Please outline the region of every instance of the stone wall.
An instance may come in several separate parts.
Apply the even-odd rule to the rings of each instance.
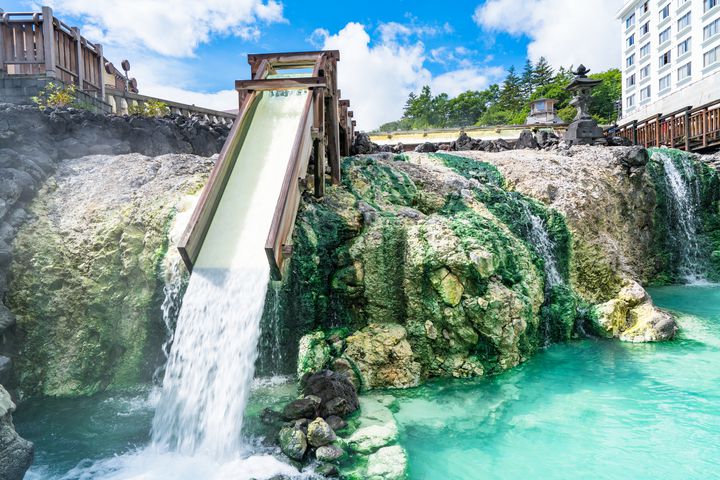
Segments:
[[[0,73],[0,97],[4,102],[21,105],[32,105],[32,97],[36,96],[50,83],[63,83],[56,79],[50,78],[44,75],[5,75]],[[81,91],[77,91],[75,95],[78,103],[84,104],[92,107],[103,113],[111,113],[112,107],[102,99]]]
[[[0,104],[0,384],[7,384],[12,364],[11,359],[16,353],[16,318],[5,305],[8,282],[7,274],[12,258],[12,246],[16,235],[22,224],[28,219],[27,206],[48,178],[53,175],[62,160],[82,157],[91,154],[116,155],[134,153],[152,156],[174,153],[188,153],[207,157],[219,152],[230,129],[223,125],[211,125],[196,118],[176,116],[161,118],[121,117],[96,114],[87,111],[70,109],[41,111],[35,107]]]

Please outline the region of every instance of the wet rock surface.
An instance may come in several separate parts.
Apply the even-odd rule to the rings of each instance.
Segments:
[[[22,480],[27,470],[31,465],[34,458],[34,447],[32,443],[22,438],[15,432],[12,420],[12,414],[15,410],[15,406],[6,390],[0,384],[0,479],[7,480]]]

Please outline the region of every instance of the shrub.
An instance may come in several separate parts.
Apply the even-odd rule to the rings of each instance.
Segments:
[[[51,82],[39,92],[37,96],[32,97],[32,101],[42,110],[49,108],[66,107],[71,105],[76,100],[76,85],[70,85],[58,84]]]
[[[139,104],[131,105],[128,110],[129,115],[137,115],[145,117],[160,117],[170,114],[170,109],[166,103],[156,99],[152,99],[141,105]]]

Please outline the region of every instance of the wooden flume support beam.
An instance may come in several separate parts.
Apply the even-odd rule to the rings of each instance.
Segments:
[[[273,280],[281,279],[284,263],[292,253],[291,237],[303,191],[311,180],[314,196],[320,198],[325,194],[326,164],[330,166],[330,179],[334,185],[341,181],[340,160],[341,154],[348,155],[354,132],[352,113],[347,111],[350,102],[341,104],[337,83],[337,63],[340,58],[338,51],[321,51],[315,52],[281,53],[249,55],[248,60],[251,67],[252,80],[237,81],[235,87],[238,92],[240,106],[237,118],[178,247],[187,267],[191,270],[197,258],[243,143],[252,140],[247,134],[257,104],[264,91],[299,89],[309,90],[300,120],[265,246]],[[293,76],[282,76],[285,70],[295,71]]]

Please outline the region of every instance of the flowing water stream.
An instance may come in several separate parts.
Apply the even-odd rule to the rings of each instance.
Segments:
[[[543,219],[531,212],[528,206],[524,204],[525,213],[530,222],[530,241],[535,247],[539,255],[543,258],[546,283],[546,288],[551,288],[565,283],[559,271],[555,250],[556,246],[550,237]]]
[[[653,158],[658,158],[662,161],[664,170],[669,213],[668,224],[673,245],[677,246],[678,263],[676,267],[680,277],[688,283],[703,283],[705,279],[705,261],[701,242],[701,238],[698,234],[700,230],[700,221],[698,213],[699,205],[699,189],[691,161],[685,156],[679,156],[678,166],[671,155],[659,151],[654,153]]]

